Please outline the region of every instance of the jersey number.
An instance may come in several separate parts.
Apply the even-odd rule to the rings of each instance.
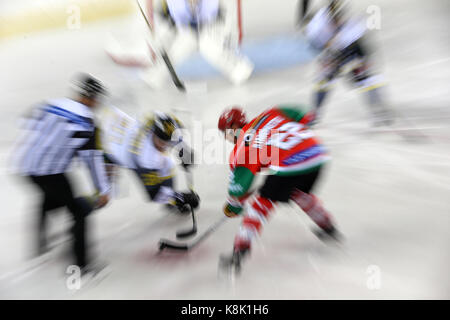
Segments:
[[[270,138],[267,143],[267,145],[271,145],[280,149],[288,150],[295,146],[304,140],[312,137],[315,135],[309,130],[301,130],[305,127],[302,124],[294,122],[288,122],[281,126]]]

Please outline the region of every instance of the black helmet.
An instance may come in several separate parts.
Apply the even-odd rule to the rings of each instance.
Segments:
[[[106,94],[106,90],[105,88],[100,81],[88,74],[81,74],[77,77],[76,84],[78,89],[79,94],[87,98],[91,99],[95,99],[98,95],[102,95]]]
[[[182,125],[180,121],[175,117],[161,112],[155,112],[155,114],[150,128],[153,133],[159,138],[165,141],[172,141],[177,142],[177,138],[174,134],[177,129],[181,129]]]

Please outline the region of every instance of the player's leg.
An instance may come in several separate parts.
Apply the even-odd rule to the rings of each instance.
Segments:
[[[274,202],[260,195],[251,200],[250,207],[244,215],[240,229],[234,240],[234,251],[246,251],[250,249],[252,240],[260,233],[261,233],[263,225],[268,221],[270,215],[273,211],[274,207]]]
[[[320,70],[316,82],[313,95],[313,108],[314,118],[312,124],[318,123],[322,116],[323,111],[322,110],[327,97],[328,97],[336,80],[335,79],[339,73],[339,69],[337,65],[332,61],[331,57],[325,56],[320,59]]]
[[[311,219],[317,226],[327,234],[334,236],[337,235],[337,231],[335,227],[335,224],[331,215],[324,207],[321,202],[312,192],[313,188],[317,183],[322,169],[321,167],[311,172],[300,175],[297,176],[297,181],[295,189],[290,195],[290,199],[300,207]]]
[[[71,230],[73,234],[74,240],[73,246],[74,260],[75,264],[79,266],[82,269],[86,267],[90,262],[87,250],[86,241],[86,218],[91,213],[94,208],[92,203],[82,197],[75,199],[70,182],[65,175],[61,174],[55,180],[55,184],[59,186],[58,196],[64,201],[72,215],[73,221]]]
[[[256,236],[261,233],[263,225],[267,222],[271,215],[277,202],[288,202],[291,194],[295,185],[296,179],[281,176],[269,175],[266,179],[263,185],[259,191],[259,195],[251,201],[249,209],[245,214],[239,231],[235,238],[234,243],[233,252],[231,256],[221,256],[221,266],[228,269],[231,265],[238,272],[239,272],[243,258],[247,257],[250,251],[252,242]]]
[[[86,217],[89,212],[88,209],[88,204],[81,203],[81,198],[77,199],[74,199],[72,204],[70,206],[73,217],[73,227],[72,229],[74,240],[73,248],[75,256],[75,263],[81,268],[85,268],[89,261],[86,250]]]
[[[168,52],[173,64],[176,65],[182,62],[187,58],[197,49],[198,45],[198,40],[195,31],[189,28],[178,28],[176,36]]]
[[[364,79],[360,80],[356,80],[356,84],[361,90],[366,99],[373,117],[373,125],[377,126],[382,125],[388,125],[392,124],[393,120],[393,114],[386,105],[384,98],[383,88],[384,84],[382,82],[381,75],[371,75]]]
[[[223,255],[220,257],[219,268],[228,272],[232,270],[238,273],[240,272],[242,262],[244,258],[248,257],[251,247],[252,242],[257,235],[261,233],[263,226],[267,221],[274,208],[275,202],[260,195],[250,202],[250,207],[244,215],[239,231],[234,240],[233,251],[230,255]]]
[[[267,222],[271,215],[277,202],[289,202],[289,195],[293,189],[294,181],[289,178],[269,175],[266,179],[263,185],[259,191],[259,195],[252,200],[249,207],[244,216],[239,232],[235,238],[234,245],[234,251],[248,251],[251,247],[251,242],[257,235],[261,233],[263,225]]]
[[[203,57],[213,66],[219,70],[234,84],[238,85],[246,81],[252,74],[254,67],[250,60],[243,56],[237,53],[237,50],[228,46],[225,39],[229,36],[224,28],[219,24],[206,27],[199,33],[199,50]]]
[[[36,255],[40,255],[44,253],[48,250],[47,241],[47,214],[50,209],[52,200],[44,193],[43,198],[42,205],[39,207],[38,214],[36,221],[36,229],[37,233],[36,238],[37,240]]]
[[[32,182],[39,188],[42,193],[42,200],[41,204],[38,209],[35,225],[36,229],[36,239],[37,243],[36,250],[36,254],[39,255],[44,253],[48,250],[47,235],[47,231],[48,217],[49,211],[65,206],[64,202],[60,198],[56,196],[57,192],[57,188],[52,181],[51,177],[45,176],[41,177],[35,176],[31,178]]]
[[[329,231],[333,229],[333,225],[330,213],[324,208],[321,202],[315,195],[311,193],[307,193],[297,189],[293,192],[292,196],[292,200],[310,217],[315,224],[325,231]]]
[[[193,53],[197,48],[197,38],[195,33],[193,30],[186,28],[178,28],[174,39],[169,50],[167,50],[168,54],[173,66],[175,67],[181,63]],[[160,59],[155,65],[147,69],[142,76],[143,80],[153,88],[161,88],[167,81],[170,75],[165,63]]]
[[[367,49],[364,45],[363,39],[355,41],[342,52],[344,63],[350,65],[350,71],[348,75],[352,84],[362,92],[370,109],[373,119],[373,124],[376,125],[390,124],[392,119],[392,115],[387,108],[382,90],[384,84],[383,77],[372,69],[369,59],[369,54]]]
[[[239,233],[235,238],[235,242],[234,245],[235,249],[249,249],[251,246],[251,242],[262,230],[263,225],[267,222],[277,202],[283,202],[287,203],[290,199],[290,195],[294,190],[297,181],[297,177],[269,175],[260,189],[259,194],[250,204],[250,209],[245,213]]]
[[[323,105],[325,101],[325,99],[328,95],[331,88],[330,87],[330,83],[331,82],[326,79],[322,79],[324,80],[318,80],[320,81],[316,84],[316,88],[314,94],[314,99],[313,103],[314,107],[314,122],[318,122],[320,118],[321,114],[321,108]]]

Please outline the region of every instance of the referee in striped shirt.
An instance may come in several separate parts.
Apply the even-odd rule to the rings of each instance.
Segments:
[[[39,210],[38,225],[38,249],[40,254],[46,251],[46,218],[48,211],[65,207],[69,210],[73,218],[73,225],[72,229],[74,240],[73,250],[76,264],[84,271],[88,271],[90,260],[87,253],[86,236],[86,218],[93,209],[103,207],[109,200],[110,185],[105,171],[104,154],[96,145],[96,129],[92,110],[98,106],[101,98],[105,93],[105,89],[99,81],[88,75],[83,74],[78,84],[79,90],[75,99],[64,98],[49,101],[33,109],[31,117],[26,120],[25,124],[27,132],[18,149],[19,169],[20,173],[28,177],[42,193],[42,199]],[[95,203],[89,202],[85,197],[75,198],[71,184],[65,172],[76,155],[82,158],[88,166],[95,186],[99,195]]]

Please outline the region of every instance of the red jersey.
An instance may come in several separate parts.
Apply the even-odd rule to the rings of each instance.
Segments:
[[[230,156],[230,166],[233,171],[238,167],[246,167],[254,175],[262,169],[267,167],[274,175],[294,175],[304,173],[315,169],[324,163],[329,158],[315,135],[306,125],[310,119],[308,114],[291,106],[280,106],[269,109],[248,123],[241,131],[236,145]]]

